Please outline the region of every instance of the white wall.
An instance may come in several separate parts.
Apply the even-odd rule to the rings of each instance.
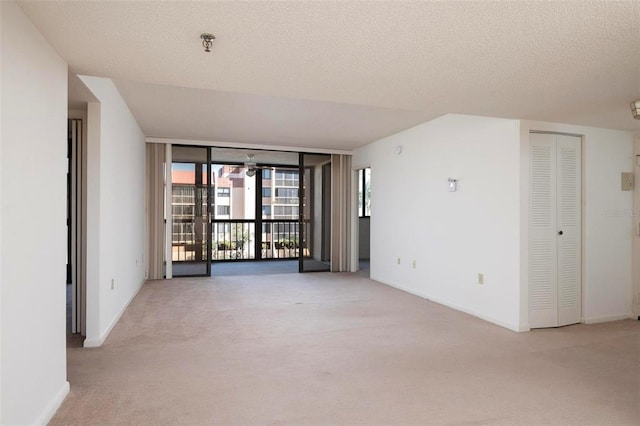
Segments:
[[[140,289],[144,281],[145,195],[145,140],[142,132],[112,81],[104,78],[80,76],[99,102],[88,103],[87,178],[87,334],[84,346],[90,347],[101,345],[130,302]]]
[[[67,65],[48,44],[14,2],[1,2],[1,76],[2,114],[0,174],[0,228],[2,232],[0,240],[1,324],[1,424],[44,424],[50,419],[68,392],[69,386],[66,380],[65,296],[66,274],[66,199]]]
[[[528,330],[528,313],[528,137],[530,129],[583,135],[583,320],[588,323],[626,318],[632,316],[633,274],[632,250],[634,218],[632,192],[620,190],[620,173],[634,171],[633,135],[629,132],[557,124],[452,115],[448,115],[355,150],[353,169],[371,165],[376,174],[372,189],[371,246],[371,278],[475,315],[514,330]],[[446,192],[447,177],[459,179],[459,192]],[[484,273],[485,285],[477,285],[477,273]],[[394,154],[397,146],[403,147],[400,155]]]
[[[520,289],[519,253],[520,247],[519,199],[520,193],[520,136],[519,121],[456,115],[450,114],[360,148],[353,153],[353,170],[370,166],[376,178],[372,179],[371,252],[371,278],[469,313],[514,330],[520,329],[519,307]],[[447,178],[459,179],[459,191],[447,192]],[[477,284],[479,272],[484,274],[484,285]],[[402,146],[402,154],[396,155],[396,146]],[[414,259],[417,268],[411,267]]]
[[[528,139],[530,130],[560,132],[583,136],[583,286],[583,321],[589,323],[627,318],[631,316],[633,215],[633,192],[621,190],[621,172],[634,172],[633,153],[633,134],[629,132],[560,124],[523,121],[521,126],[522,138],[522,186],[523,202],[528,198],[528,168],[523,164],[528,163]],[[528,263],[528,227],[523,227],[522,258],[524,271]],[[527,223],[526,209],[523,209],[523,224]],[[523,289],[527,286],[527,277],[523,275]],[[527,306],[528,302],[523,298],[522,306]]]

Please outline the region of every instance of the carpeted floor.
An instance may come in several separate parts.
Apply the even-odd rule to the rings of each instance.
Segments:
[[[51,423],[55,425],[264,424],[580,424],[640,424],[640,322],[630,320],[594,325],[580,325],[518,334],[442,306],[374,282],[359,274],[300,274],[198,278],[150,282],[145,285],[101,348],[91,349],[71,348],[68,352],[71,393]]]

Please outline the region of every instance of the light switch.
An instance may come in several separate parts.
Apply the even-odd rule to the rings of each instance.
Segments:
[[[621,189],[624,191],[629,191],[633,190],[634,184],[634,177],[633,173],[626,172],[622,172],[624,173],[621,173]]]

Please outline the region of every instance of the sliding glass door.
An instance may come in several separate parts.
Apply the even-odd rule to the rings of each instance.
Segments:
[[[212,196],[210,183],[211,169],[210,152],[208,147],[197,147],[173,146],[172,153],[171,180],[172,184],[171,206],[172,224],[172,266],[173,276],[209,276],[211,272],[211,244],[210,213]]]
[[[212,263],[257,260],[298,260],[298,272],[330,271],[331,211],[331,156],[327,155],[187,146],[173,146],[171,169],[171,258],[173,276],[211,276]]]

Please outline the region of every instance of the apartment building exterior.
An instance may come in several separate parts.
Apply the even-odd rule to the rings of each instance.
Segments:
[[[211,219],[212,231],[212,260],[247,260],[256,258],[255,242],[258,236],[255,229],[261,229],[260,242],[261,252],[259,257],[265,259],[296,257],[299,238],[299,170],[274,167],[261,169],[255,176],[247,176],[245,167],[241,165],[215,164],[211,166],[211,189],[209,193],[206,165],[195,163],[174,163],[172,170],[172,197],[171,204],[172,224],[173,262],[201,261],[206,258],[207,219]],[[260,206],[260,216],[256,217],[256,204]],[[207,199],[210,194],[213,198],[207,209]]]

